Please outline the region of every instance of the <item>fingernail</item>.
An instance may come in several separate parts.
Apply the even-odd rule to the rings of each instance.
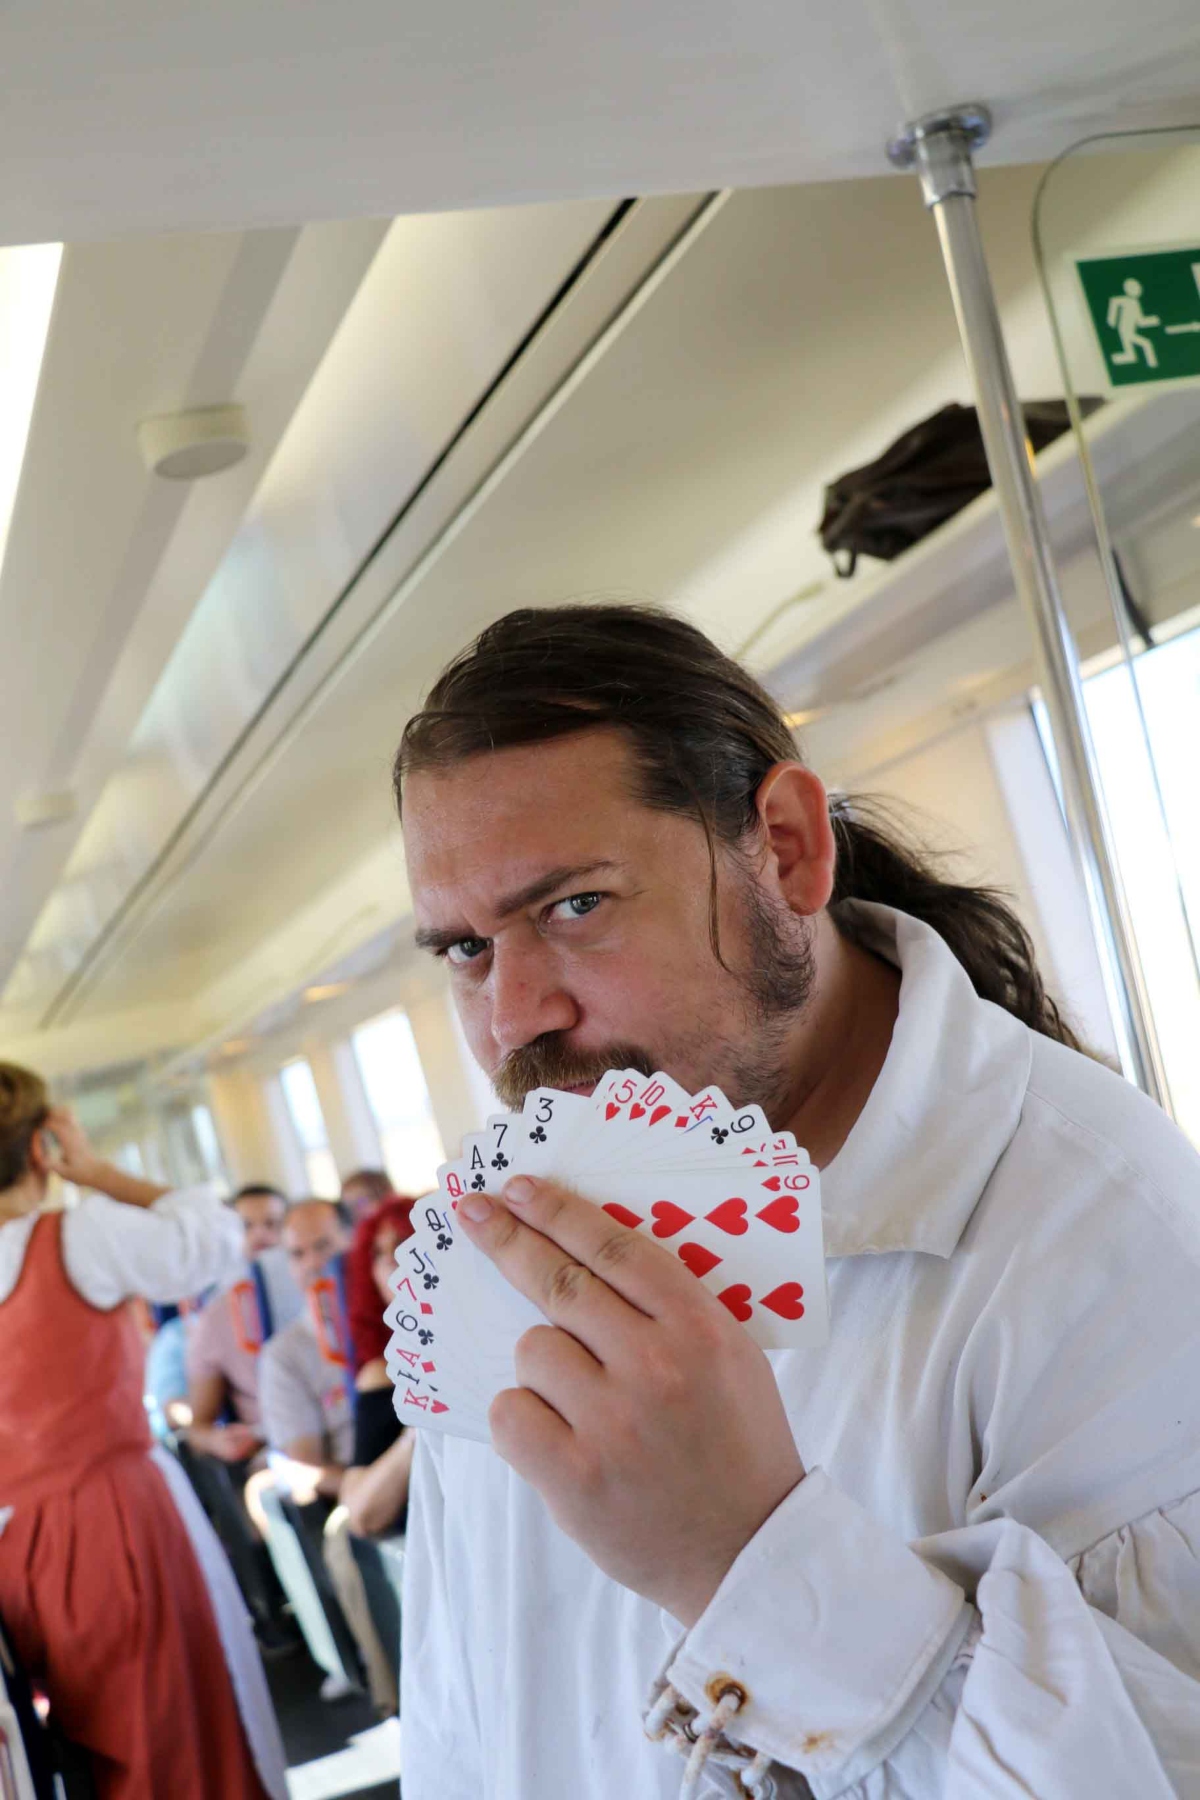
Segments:
[[[479,1223],[485,1221],[493,1212],[492,1202],[481,1196],[472,1196],[464,1199],[460,1204],[461,1209],[471,1221]]]
[[[504,1186],[503,1193],[506,1201],[519,1205],[525,1204],[531,1200],[535,1191],[535,1186],[532,1180],[525,1177],[515,1177]]]

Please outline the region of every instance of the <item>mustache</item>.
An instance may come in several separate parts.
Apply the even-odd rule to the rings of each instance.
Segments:
[[[599,1049],[585,1051],[571,1046],[556,1033],[548,1033],[509,1053],[492,1077],[493,1087],[507,1110],[519,1111],[527,1094],[540,1087],[567,1088],[582,1084],[595,1085],[608,1070],[631,1068],[648,1077],[655,1072],[655,1061],[643,1047],[627,1043],[613,1043]]]

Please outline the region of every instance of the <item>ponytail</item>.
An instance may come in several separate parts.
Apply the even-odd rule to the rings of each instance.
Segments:
[[[954,884],[938,876],[935,856],[906,838],[872,796],[831,796],[830,813],[837,849],[834,891],[829,910],[840,931],[851,938],[857,935],[844,903],[855,900],[880,903],[923,921],[941,936],[965,970],[979,996],[1007,1010],[1033,1030],[1078,1051],[1083,1047],[1043,984],[1030,935],[997,889]]]

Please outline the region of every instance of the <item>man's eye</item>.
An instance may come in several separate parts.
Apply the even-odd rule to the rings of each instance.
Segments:
[[[601,893],[593,892],[573,895],[557,903],[550,909],[553,914],[565,908],[567,918],[579,918],[585,916],[596,908],[604,897]]]
[[[470,937],[458,941],[447,948],[445,952],[446,959],[453,965],[462,966],[476,959],[488,948],[490,940],[477,937]]]

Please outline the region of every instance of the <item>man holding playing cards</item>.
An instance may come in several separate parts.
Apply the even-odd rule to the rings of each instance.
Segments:
[[[509,614],[451,665],[404,733],[396,774],[419,942],[446,961],[467,1040],[511,1113],[501,1120],[549,1161],[494,1157],[433,1208],[429,1254],[488,1271],[469,1293],[426,1261],[426,1361],[450,1395],[420,1434],[410,1510],[402,1699],[404,1800],[666,1800],[678,1793],[899,1800],[1200,1795],[1200,1159],[1153,1104],[1082,1052],[1041,984],[1026,933],[993,893],[944,884],[926,861],[847,805],[831,805],[766,694],[698,632],[662,613],[599,605]],[[805,1151],[821,1187],[829,1312],[825,1342],[787,1315],[826,1299],[819,1271],[792,1278],[787,1195],[806,1230]],[[691,1128],[722,1105],[722,1132],[754,1113],[754,1154],[730,1177],[732,1138],[699,1155]],[[683,1147],[656,1152],[646,1119],[674,1106]],[[551,1090],[557,1090],[578,1152],[551,1145]],[[455,1405],[482,1422],[491,1444],[454,1433]]]

